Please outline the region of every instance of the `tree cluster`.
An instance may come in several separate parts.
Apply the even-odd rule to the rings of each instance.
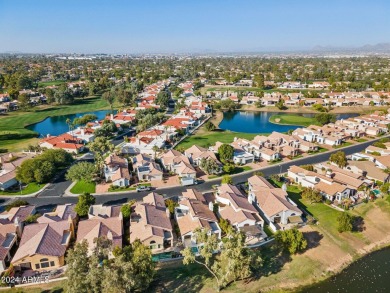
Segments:
[[[345,153],[342,151],[338,151],[338,152],[331,154],[331,155],[329,159],[331,162],[335,163],[338,167],[342,168],[346,167],[348,163],[347,160]]]
[[[89,162],[83,161],[73,165],[69,168],[67,172],[66,177],[67,180],[76,181],[82,180],[88,182],[92,182],[97,170],[95,165]]]
[[[277,242],[279,244],[286,250],[291,254],[295,254],[299,252],[301,252],[305,250],[307,246],[307,241],[304,237],[303,233],[296,228],[292,228],[294,229],[283,230],[279,230],[275,235],[275,239]]]
[[[214,174],[218,172],[220,167],[218,165],[215,160],[208,158],[202,158],[199,167],[203,170],[208,174]]]
[[[342,212],[337,218],[338,227],[337,228],[339,233],[345,232],[352,231],[353,227],[353,225],[354,217],[350,215],[350,214],[346,212]]]
[[[334,123],[336,120],[336,116],[334,114],[326,113],[318,113],[320,114],[316,114],[315,117],[316,121],[323,125],[330,123]]]
[[[222,162],[228,162],[232,160],[233,158],[234,153],[234,149],[231,145],[227,144],[223,144],[218,148],[218,152],[219,158]]]
[[[46,183],[50,181],[55,175],[59,169],[69,166],[73,161],[73,157],[68,153],[64,150],[60,149],[49,149],[51,150],[46,150],[41,154],[33,158],[23,161],[21,165],[17,168],[16,175],[16,179],[24,183],[29,183],[33,182],[42,183]]]
[[[303,190],[301,195],[302,197],[303,198],[308,201],[312,204],[313,203],[317,203],[322,201],[322,197],[318,190],[316,190],[312,188],[305,187]]]
[[[205,267],[215,279],[218,292],[232,282],[250,277],[262,264],[262,260],[255,250],[246,247],[245,242],[245,234],[231,230],[229,235],[224,239],[221,245],[217,237],[214,233],[208,233],[207,229],[201,230],[197,229],[194,234],[197,243],[202,243],[203,245],[199,247],[199,254],[198,258],[190,248],[184,249],[182,253],[184,257],[183,262],[186,265],[194,262]],[[217,256],[214,256],[214,254],[218,249],[221,253]]]
[[[150,249],[144,246],[141,242],[137,240],[130,245],[123,248],[116,247],[112,250],[112,242],[105,238],[98,238],[95,242],[96,247],[93,251],[90,257],[88,253],[88,243],[85,241],[76,244],[75,248],[70,250],[66,259],[68,267],[66,274],[67,278],[66,283],[66,290],[70,293],[82,293],[99,292],[106,293],[137,292],[145,290],[148,288],[154,277],[155,269]],[[115,258],[109,259],[110,250],[114,252]]]

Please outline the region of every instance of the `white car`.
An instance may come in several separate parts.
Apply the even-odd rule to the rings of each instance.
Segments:
[[[149,186],[139,185],[141,186],[137,186],[136,190],[137,192],[146,191],[150,191],[151,189],[151,187]]]

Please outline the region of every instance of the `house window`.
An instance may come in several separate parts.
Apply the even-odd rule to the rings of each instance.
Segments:
[[[55,266],[55,262],[53,261],[51,261],[50,264],[50,266]]]
[[[150,246],[149,244],[150,249],[155,249],[156,247],[156,243],[153,239],[150,243]]]
[[[41,268],[45,268],[50,267],[49,260],[46,258],[44,258],[40,260],[40,264]]]
[[[35,268],[38,269],[40,269],[40,264],[35,264]]]

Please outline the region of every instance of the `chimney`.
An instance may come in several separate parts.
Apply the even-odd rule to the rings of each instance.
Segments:
[[[84,128],[81,128],[81,135],[84,136],[85,135],[85,131]]]
[[[19,216],[17,216],[14,221],[14,225],[17,226],[19,226],[20,222],[20,220]]]
[[[113,239],[113,235],[110,229],[107,233],[107,239],[112,241]]]
[[[111,113],[110,115],[110,119],[113,120],[114,119],[114,115]]]

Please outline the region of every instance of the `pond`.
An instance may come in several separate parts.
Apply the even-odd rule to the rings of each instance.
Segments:
[[[223,115],[224,117],[222,121],[218,126],[222,129],[236,132],[253,133],[270,133],[274,131],[281,132],[286,132],[292,130],[303,126],[287,125],[280,125],[269,122],[269,119],[271,116],[280,114],[297,115],[305,117],[313,117],[317,114],[297,114],[293,113],[273,112],[262,112],[240,111],[235,111],[233,112],[224,112]],[[357,116],[359,114],[350,113],[346,114],[336,114],[337,119],[344,119]]]
[[[54,135],[59,135],[68,131],[69,131],[66,121],[68,118],[72,121],[76,118],[80,117],[86,114],[93,114],[97,116],[98,120],[104,119],[109,112],[110,114],[110,110],[102,110],[98,111],[73,114],[57,116],[49,117],[42,121],[25,127],[30,130],[34,131],[38,133],[42,136],[46,136],[47,134]]]
[[[339,274],[325,281],[315,285],[305,288],[298,292],[303,293],[319,293],[338,292],[353,293],[357,292],[361,293],[378,292],[390,292],[390,247],[382,250],[374,252],[353,263]]]

